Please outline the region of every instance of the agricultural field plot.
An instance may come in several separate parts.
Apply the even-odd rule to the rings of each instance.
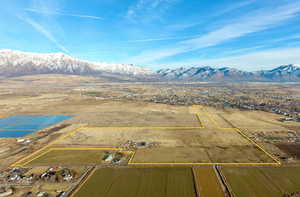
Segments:
[[[300,175],[300,167],[222,167],[222,172],[226,179],[235,197],[264,197],[268,196],[277,197],[282,197],[285,193],[289,193],[296,192],[300,191]]]
[[[278,121],[278,120],[283,117],[276,114],[260,111],[243,111],[231,109],[226,110],[228,111],[221,111],[220,109],[219,113],[223,118],[230,122],[236,127],[248,130],[252,130],[262,132],[287,131],[287,128],[285,128],[285,124]]]
[[[213,167],[194,167],[193,170],[195,178],[195,182],[197,185],[197,187],[201,197],[212,197],[210,196],[217,197],[225,197],[225,195],[223,191],[219,181],[217,177]]]
[[[163,148],[143,149],[137,150],[130,164],[138,164],[140,165],[147,164],[197,164],[201,165],[224,164],[276,164],[272,159],[262,152],[253,146],[232,146],[230,147],[217,147],[191,148],[187,147],[181,148],[173,147],[175,148]]]
[[[242,137],[236,132],[234,130],[230,131],[221,131],[209,129],[163,129],[157,129],[128,128],[111,128],[83,127],[71,135],[58,142],[59,144],[68,145],[88,145],[111,146],[120,146],[124,144],[129,140],[136,141],[143,141],[152,142],[158,145],[166,147],[184,147],[188,146],[193,147],[217,145],[223,146],[236,145],[250,145],[249,141]]]
[[[230,122],[225,119],[223,115],[224,111],[215,109],[216,108],[208,107],[203,107],[199,109],[200,114],[202,114],[201,118],[206,118],[206,125],[211,125],[216,127],[217,128],[222,130],[224,128],[233,128],[233,126]]]
[[[62,113],[71,113],[76,115],[73,119],[69,121],[70,124],[75,123],[81,123],[83,122],[89,126],[161,126],[193,126],[195,127],[200,126],[196,116],[197,115],[189,113],[189,108],[185,106],[173,106],[162,104],[140,102],[118,101],[89,100],[88,100],[84,101],[65,103],[55,106],[56,110]]]
[[[196,193],[193,179],[192,168],[98,168],[92,175],[79,189],[73,196],[76,197],[87,197],[85,196],[94,197],[120,197],[118,196],[127,197],[139,196],[148,197],[196,197]]]
[[[83,128],[59,142],[59,145],[67,146],[76,145],[84,146],[89,145],[107,147],[120,147],[125,146],[128,141],[139,142],[148,142],[154,145],[150,147],[138,148],[132,160],[132,164],[145,163],[199,163],[247,163],[251,162],[256,163],[270,163],[274,162],[271,158],[235,131],[222,131],[210,129],[163,129],[159,130],[155,129],[119,128],[98,128]]]
[[[222,130],[226,128],[230,128],[234,127],[239,128],[245,130],[250,134],[257,133],[262,133],[266,135],[273,134],[277,132],[282,132],[284,136],[289,129],[295,129],[299,128],[300,124],[295,122],[286,123],[278,121],[283,118],[283,116],[272,113],[260,111],[243,111],[235,109],[223,109],[223,110],[210,107],[201,107],[197,110],[205,127],[211,127],[218,128]]]
[[[103,159],[105,154],[106,154],[112,151],[115,151],[124,153],[125,155],[126,160],[128,161],[131,154],[131,153],[127,152],[123,152],[123,151],[119,149],[108,148],[106,149],[102,148],[98,149],[96,148],[77,149],[79,148],[73,149],[67,149],[61,148],[63,149],[50,148],[50,149],[41,154],[36,157],[32,158],[24,163],[22,164],[27,166],[50,165],[84,165],[99,164],[104,162]]]

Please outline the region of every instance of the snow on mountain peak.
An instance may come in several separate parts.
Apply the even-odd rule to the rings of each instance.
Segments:
[[[95,72],[100,72],[115,73],[129,75],[146,75],[153,74],[150,70],[142,67],[125,64],[119,64],[99,62],[94,62],[77,59],[63,53],[48,53],[44,54],[40,53],[32,53],[17,51],[15,50],[5,49],[0,51],[0,69],[5,70],[5,72],[23,72],[25,68],[25,70],[30,73],[30,69],[35,71],[38,70],[44,73],[50,72],[59,73],[59,72],[69,74],[85,74],[83,73],[92,74]]]

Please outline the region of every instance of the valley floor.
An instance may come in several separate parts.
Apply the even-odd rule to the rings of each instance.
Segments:
[[[25,191],[46,191],[53,196],[57,189],[65,191],[74,196],[97,196],[97,191],[108,197],[121,195],[115,190],[108,187],[105,182],[109,176],[113,188],[118,188],[130,197],[132,191],[137,194],[158,191],[157,196],[189,196],[193,197],[199,195],[208,197],[210,192],[218,196],[242,196],[236,186],[237,176],[244,175],[246,179],[252,179],[255,174],[269,178],[268,172],[259,175],[263,170],[284,173],[287,168],[290,175],[284,181],[294,181],[291,171],[298,172],[299,159],[292,146],[291,139],[300,139],[300,123],[294,122],[281,122],[282,115],[260,111],[245,111],[227,108],[223,109],[201,105],[171,105],[146,101],[142,99],[108,98],[85,94],[83,90],[88,87],[101,92],[101,87],[105,86],[105,94],[118,95],[134,91],[141,93],[148,97],[155,84],[134,85],[130,84],[127,90],[125,84],[105,84],[95,83],[83,78],[74,82],[66,80],[62,86],[54,86],[58,81],[52,82],[53,78],[48,78],[48,83],[34,78],[30,78],[30,89],[25,87],[29,78],[23,78],[18,80],[13,79],[0,83],[1,92],[0,97],[0,118],[4,119],[13,116],[73,116],[68,119],[20,138],[0,138],[0,167],[2,173],[15,173],[9,170],[16,168],[25,169],[29,176],[30,172],[39,175],[53,167],[61,169],[68,168],[73,174],[71,181],[58,182],[59,178],[46,180],[30,179],[30,184],[25,188],[21,182],[5,182],[6,176],[0,177],[0,184],[7,186],[13,185],[17,196],[21,196]],[[270,186],[276,188],[272,194],[279,197],[285,192],[290,193],[300,191],[297,184],[292,184],[287,188],[278,189],[279,178],[275,176],[276,182]],[[263,196],[267,191],[268,183],[263,183],[252,196]],[[214,182],[213,187],[209,187],[205,177]],[[95,187],[95,181],[103,183],[101,187]],[[178,179],[186,180],[184,185],[179,184]],[[279,142],[270,139],[279,139],[284,140]],[[248,173],[253,169],[256,173]],[[111,86],[115,87],[109,92]],[[159,185],[155,180],[161,181]],[[17,127],[22,127],[21,122]],[[140,187],[135,185],[141,183]]]

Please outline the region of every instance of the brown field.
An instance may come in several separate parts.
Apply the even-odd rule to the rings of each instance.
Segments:
[[[183,162],[204,163],[228,163],[235,162],[233,163],[262,162],[273,162],[273,160],[260,150],[259,150],[246,139],[236,132],[232,130],[226,131],[207,129],[187,129],[181,130],[177,129],[164,129],[160,130],[154,129],[140,129],[102,128],[84,128],[69,136],[59,143],[61,145],[81,145],[79,146],[89,145],[107,147],[122,147],[129,140],[137,142],[144,141],[154,143],[154,146],[150,148],[142,148],[137,150],[132,162],[137,163],[152,163],[175,162],[179,163]]]
[[[58,143],[63,146],[70,145],[79,145],[81,146],[88,145],[108,147],[119,147],[123,146],[129,141],[139,142],[144,141],[156,144],[150,148],[138,149],[132,161],[134,163],[270,163],[274,162],[272,159],[233,129],[229,129],[223,130],[219,123],[226,126],[225,124],[229,125],[229,123],[219,118],[215,119],[215,114],[211,113],[203,107],[194,107],[181,108],[185,112],[189,111],[192,114],[199,114],[201,124],[204,128],[191,129],[187,128],[158,129],[152,128],[127,128],[117,127],[113,128],[97,127],[83,128]]]
[[[224,113],[222,110],[220,110],[210,107],[206,107],[200,111],[202,115],[203,114],[204,114],[209,117],[209,121],[217,127],[222,128],[233,128],[233,125],[223,117]],[[213,120],[213,121],[211,120],[212,118]]]
[[[230,122],[236,127],[248,130],[255,130],[268,132],[279,131],[287,131],[287,129],[283,126],[285,125],[277,120],[282,116],[279,116],[279,115],[261,111],[243,111],[231,109],[226,110],[228,111],[219,111],[222,113],[220,113],[226,120]]]
[[[46,152],[35,158],[31,161],[25,164],[29,166],[34,165],[81,165],[98,164],[103,162],[103,157],[106,153],[111,151],[107,150],[51,150],[47,152]],[[128,155],[127,158],[128,160],[130,155]]]
[[[76,105],[76,111],[82,112],[76,116],[72,121],[84,122],[91,126],[199,126],[199,122],[194,114],[190,114],[187,107],[179,106],[172,106],[160,104],[146,103],[142,102],[110,101],[111,102],[103,101],[98,101],[92,100],[88,101],[89,109],[85,104],[79,103],[81,104]],[[69,107],[65,105],[64,105],[63,107]],[[72,108],[73,103],[70,107]]]
[[[294,158],[299,160],[300,158],[300,143],[277,143],[276,146],[283,151],[288,155]]]
[[[240,146],[238,147],[232,146],[230,147],[223,148],[218,147],[200,148],[176,148],[163,148],[143,149],[137,150],[137,151],[132,161],[134,165],[134,163],[142,164],[145,163],[149,164],[154,163],[191,163],[205,164],[224,163],[274,163],[274,161],[262,152],[254,147],[252,146]]]
[[[213,167],[194,167],[193,170],[195,178],[195,181],[199,190],[200,194],[201,197],[212,197],[210,196],[217,197],[225,197],[225,195],[223,191],[219,181],[217,177]]]
[[[156,144],[166,147],[184,147],[188,146],[193,147],[204,147],[213,145],[218,146],[241,145],[241,146],[250,144],[249,141],[242,137],[236,132],[234,130],[226,131],[222,131],[207,129],[155,129],[125,128],[98,128],[83,128],[59,142],[59,144],[70,145],[79,145],[84,144],[91,145],[114,146],[119,146],[125,144],[129,140],[137,141],[141,141],[156,142]]]
[[[224,174],[234,196],[237,197],[272,197],[282,197],[285,193],[289,193],[296,192],[300,191],[300,187],[299,183],[300,179],[299,172],[300,174],[300,167],[222,167],[222,173]]]

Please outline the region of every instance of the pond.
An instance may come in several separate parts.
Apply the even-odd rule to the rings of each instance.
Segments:
[[[44,129],[61,122],[68,119],[72,118],[74,116],[14,116],[3,119],[0,119],[0,138],[14,138],[23,137],[29,134],[39,130]]]

